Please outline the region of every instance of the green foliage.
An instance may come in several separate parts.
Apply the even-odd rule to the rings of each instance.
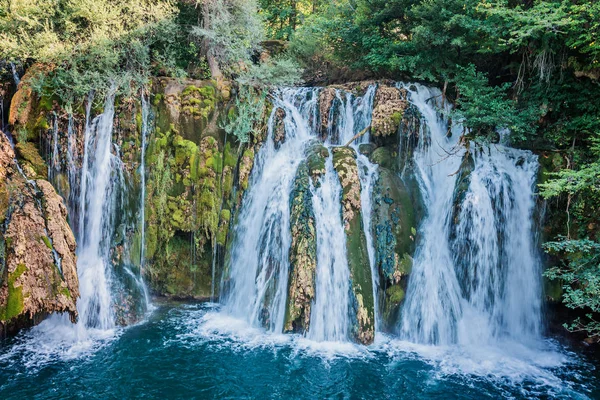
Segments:
[[[211,56],[215,58],[221,69],[228,73],[237,72],[241,63],[248,63],[251,57],[259,48],[259,44],[264,38],[263,27],[258,12],[258,6],[256,0],[197,0],[196,4],[202,7],[202,26],[193,26],[192,33]]]
[[[127,94],[141,85],[146,84],[150,75],[186,76],[186,69],[193,69],[192,75],[206,78],[206,68],[198,57],[198,48],[188,33],[190,20],[197,20],[198,12],[184,3],[172,0],[131,0],[127,1],[105,0],[64,0],[42,1],[6,0],[0,2],[0,58],[23,63],[37,62],[47,65],[31,79],[33,87],[42,97],[51,98],[55,96],[67,106],[80,100],[92,90],[96,92],[96,98],[99,102],[112,86],[117,86],[122,93]]]
[[[452,115],[462,120],[464,126],[470,130],[470,134],[477,137],[483,137],[493,135],[496,129],[510,129],[512,140],[519,139],[525,139],[528,135],[535,134],[535,123],[539,117],[534,109],[518,110],[514,100],[507,98],[506,93],[510,83],[499,86],[490,86],[485,74],[477,72],[473,64],[465,68],[459,67],[453,80],[458,94],[455,103],[456,108],[452,111]]]
[[[549,253],[559,255],[563,261],[563,265],[550,268],[543,274],[550,279],[563,281],[563,301],[566,306],[572,309],[580,309],[585,311],[585,317],[577,318],[573,323],[563,325],[571,331],[584,331],[591,337],[600,337],[600,321],[598,317],[600,310],[600,243],[589,240],[569,240],[561,237],[561,241],[545,243],[545,248]]]
[[[302,82],[302,70],[297,61],[289,57],[283,57],[279,57],[271,58],[265,62],[258,64],[253,64],[248,67],[247,71],[241,73],[237,80],[241,84],[261,87],[288,86],[297,85]]]
[[[257,123],[261,121],[265,108],[267,92],[263,90],[256,90],[250,87],[241,86],[235,100],[235,105],[221,126],[228,134],[235,136],[240,143],[248,143],[252,134],[256,133]]]

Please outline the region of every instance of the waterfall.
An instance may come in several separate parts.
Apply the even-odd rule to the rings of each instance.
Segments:
[[[312,310],[309,337],[317,341],[344,341],[348,339],[349,316],[349,286],[350,276],[346,251],[346,237],[342,220],[340,199],[342,190],[330,156],[326,162],[326,173],[321,179],[321,185],[316,189],[311,184],[311,189],[313,196],[313,205],[316,222],[317,246],[316,297]]]
[[[328,134],[327,143],[334,145],[345,145],[358,133],[370,125],[372,115],[374,98],[376,90],[376,85],[370,85],[363,96],[356,96],[349,92],[343,92],[336,89],[336,98],[331,107],[328,128]],[[369,135],[368,132],[356,139],[352,144],[356,145],[369,142]]]
[[[115,323],[113,314],[110,287],[111,274],[110,267],[110,245],[113,227],[112,221],[114,210],[112,203],[114,202],[112,181],[113,169],[116,163],[111,152],[114,110],[115,89],[105,99],[104,112],[89,123],[91,99],[89,99],[86,120],[84,163],[82,167],[80,202],[80,231],[78,247],[78,269],[81,297],[78,302],[80,321],[87,327],[106,329],[112,328]]]
[[[67,172],[69,185],[70,189],[68,197],[68,203],[69,221],[76,221],[75,217],[76,213],[77,201],[79,198],[80,191],[78,189],[79,185],[78,170],[76,162],[78,156],[77,151],[77,144],[74,126],[74,119],[72,113],[69,113],[68,117],[67,138]]]
[[[534,250],[532,216],[535,204],[534,186],[537,172],[537,158],[529,152],[513,149],[500,145],[480,146],[472,142],[468,151],[458,144],[463,128],[458,124],[452,126],[449,134],[447,123],[437,113],[439,91],[416,85],[404,86],[409,92],[410,100],[422,114],[418,146],[414,154],[415,173],[426,211],[426,215],[419,230],[420,241],[418,242],[399,329],[402,337],[410,341],[431,344],[469,344],[492,341],[506,337],[520,339],[537,336],[540,332],[541,298],[539,263]]]
[[[140,168],[139,166],[141,186],[140,204],[139,206],[141,239],[140,252],[140,270],[142,271],[144,266],[145,234],[145,188],[146,184],[145,173],[145,159],[146,143],[148,131],[149,107],[142,88],[141,95],[142,116],[141,133],[141,137],[142,141],[141,145]]]
[[[343,112],[338,113],[335,125],[337,132],[333,132],[330,123],[327,143],[330,147],[334,144],[344,145],[348,143],[360,132],[371,125],[375,94],[377,89],[377,85],[370,85],[363,96],[355,96],[348,92],[343,95],[336,89],[336,99],[342,104],[341,108]],[[373,288],[374,298],[377,299],[378,287],[378,280],[374,278],[378,276],[375,264],[375,251],[371,225],[372,211],[371,196],[373,188],[378,176],[377,169],[377,164],[372,163],[367,156],[363,155],[359,150],[359,144],[369,143],[370,137],[368,129],[367,132],[353,141],[350,146],[357,152],[357,161],[361,186],[361,209],[364,231],[366,239],[370,265],[373,278]],[[376,331],[379,325],[378,301],[375,302]]]
[[[147,287],[143,279],[143,275],[145,260],[145,211],[146,189],[145,158],[145,154],[147,142],[147,137],[150,130],[150,108],[143,89],[141,91],[141,111],[142,115],[141,134],[142,141],[141,145],[140,168],[139,166],[140,175],[141,195],[140,193],[139,214],[140,238],[140,277],[135,278],[141,290],[144,297],[146,310],[151,308],[150,298]]]
[[[17,87],[20,83],[20,79],[14,63],[12,61],[10,64],[14,82]]]
[[[53,115],[54,123],[53,121],[52,136],[52,153],[48,168],[48,175],[51,182],[56,186],[56,174],[60,172],[59,144],[58,131],[58,117],[54,111]]]
[[[252,324],[261,325],[274,332],[281,332],[283,328],[289,266],[289,251],[291,240],[290,225],[290,193],[298,165],[303,160],[305,145],[314,136],[315,128],[310,126],[310,116],[315,114],[318,100],[318,90],[310,88],[292,89],[281,89],[274,93],[274,109],[269,120],[268,139],[257,154],[250,182],[250,188],[246,194],[235,231],[230,263],[230,275],[224,300],[230,313],[247,318]],[[277,150],[273,139],[275,113],[278,107],[286,111],[284,120],[286,135],[285,141]]]

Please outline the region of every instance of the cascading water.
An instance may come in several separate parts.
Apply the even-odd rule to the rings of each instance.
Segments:
[[[463,128],[458,124],[451,127],[450,135],[446,122],[435,112],[441,92],[418,85],[403,86],[409,91],[411,102],[418,108],[422,115],[418,146],[414,154],[415,171],[426,210],[426,216],[420,228],[420,238],[415,255],[400,326],[400,335],[410,341],[429,344],[469,344],[489,341],[507,336],[520,340],[539,334],[541,293],[539,264],[534,251],[531,219],[535,204],[533,188],[536,179],[537,159],[531,153],[496,145],[475,148],[474,142],[468,155],[459,143]],[[470,167],[471,156],[475,165]]]
[[[330,158],[326,163],[326,169],[320,188],[313,191],[313,200],[317,229],[317,246],[316,299],[312,309],[310,338],[317,341],[348,341],[350,276],[347,257],[346,236],[341,218],[341,185]],[[376,165],[371,163],[368,158],[359,151],[360,144],[369,142],[368,130],[361,136],[353,140],[358,133],[370,126],[376,85],[370,85],[363,96],[355,96],[349,92],[336,91],[336,98],[331,106],[328,127],[328,134],[325,144],[330,149],[337,145],[344,145],[349,143],[356,153],[361,187],[361,210],[371,269],[374,277],[374,249],[370,226],[371,212],[371,191],[376,178]],[[376,290],[375,279],[373,289]]]
[[[114,89],[106,98],[103,113],[95,118],[86,128],[84,165],[82,167],[82,182],[80,206],[80,231],[78,253],[78,268],[81,297],[78,302],[79,319],[85,326],[104,330],[114,327],[115,321],[113,313],[110,286],[111,273],[110,268],[110,241],[112,236],[111,215],[114,209],[111,203],[113,199],[111,177],[115,163],[111,154],[114,111]]]
[[[141,135],[142,141],[141,146],[140,165],[139,169],[140,173],[140,182],[141,190],[139,208],[140,244],[140,277],[136,279],[144,297],[146,310],[151,308],[150,296],[146,285],[142,278],[144,269],[145,259],[145,211],[146,189],[145,156],[147,141],[147,137],[150,130],[150,108],[143,89],[141,91],[141,112],[142,116],[141,131]]]
[[[10,64],[14,82],[17,87],[20,83],[20,78],[17,71],[15,64],[11,62]]]
[[[309,125],[310,116],[316,113],[318,90],[306,88],[304,89],[282,89],[275,93],[274,100],[275,107],[269,121],[268,139],[257,155],[250,182],[250,189],[246,194],[236,229],[230,264],[230,278],[227,284],[227,294],[224,300],[231,313],[246,317],[253,324],[262,325],[275,332],[281,332],[283,328],[289,265],[289,252],[291,237],[289,228],[290,220],[290,193],[298,165],[302,161],[306,144],[311,139],[314,128]],[[277,107],[284,109],[286,113],[284,120],[286,135],[285,141],[277,150],[273,136],[273,124]]]
[[[326,161],[326,170],[318,188],[311,185],[313,205],[316,223],[317,247],[316,296],[312,310],[309,337],[317,341],[344,341],[348,339],[349,316],[349,285],[350,277],[346,252],[346,237],[342,220],[340,200],[342,189],[332,163],[331,156]]]
[[[274,110],[269,121],[268,140],[259,152],[251,179],[250,189],[246,196],[236,229],[229,274],[229,281],[225,281],[227,294],[223,300],[231,313],[248,317],[251,323],[264,326],[275,332],[282,332],[289,270],[290,228],[290,194],[299,163],[304,159],[306,145],[317,136],[317,117],[318,90],[309,88],[279,90],[274,97]],[[315,301],[311,308],[310,338],[319,341],[347,341],[350,324],[349,308],[350,276],[341,206],[341,186],[330,155],[326,163],[326,170],[318,185],[311,187],[317,238],[317,261]],[[359,97],[340,91],[336,91],[336,107],[330,116],[336,121],[329,125],[326,146],[330,148],[350,142],[356,134],[370,125],[375,89],[374,85],[368,88],[364,96]],[[362,194],[364,204],[362,208],[365,232],[368,237],[370,262],[373,267],[374,252],[370,230],[370,191],[376,178],[376,168],[365,155],[358,154],[358,145],[369,140],[367,133],[351,143],[357,153],[361,181],[366,186]],[[285,142],[278,147],[273,139],[276,108],[284,109]]]
[[[58,116],[53,112],[53,118],[54,120],[52,130],[52,152],[50,160],[48,167],[48,175],[50,180],[56,185],[56,180],[55,182],[56,175],[60,170],[59,145],[59,140],[58,133],[59,135],[58,120]]]

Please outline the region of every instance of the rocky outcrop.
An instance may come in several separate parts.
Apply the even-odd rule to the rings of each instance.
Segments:
[[[336,89],[331,87],[327,87],[322,89],[319,93],[319,108],[320,122],[321,138],[324,139],[327,137],[329,126],[333,121],[330,121],[330,116],[331,108],[336,97]]]
[[[361,188],[355,151],[348,147],[335,147],[333,151],[333,162],[334,168],[338,175],[342,189],[342,212],[344,227],[346,235],[347,251],[351,283],[351,312],[352,326],[351,330],[353,338],[359,343],[368,344],[372,343],[374,339],[374,304],[371,272],[367,250],[366,238],[364,234],[361,212]]]
[[[324,175],[326,171],[325,164],[327,157],[329,157],[329,151],[324,145],[317,141],[311,143],[307,146],[306,155],[306,160],[309,174],[315,187],[318,187],[320,184],[320,177]]]
[[[275,123],[273,135],[274,145],[277,150],[285,140],[285,127],[284,120],[286,116],[286,112],[281,108],[277,108],[275,112]]]
[[[69,313],[73,322],[77,317],[76,300],[79,295],[74,236],[67,222],[67,213],[63,200],[55,191],[50,183],[44,180],[28,181],[17,169],[13,160],[14,154],[4,134],[0,134],[0,195],[3,199],[2,215],[4,220],[0,234],[1,259],[0,274],[0,333],[15,333],[18,329],[39,323],[49,313]]]
[[[372,118],[371,132],[375,136],[389,136],[393,135],[397,132],[403,117],[404,112],[408,106],[408,102],[406,99],[406,91],[394,87],[384,86],[378,86],[375,96]]]
[[[290,251],[289,285],[284,330],[285,332],[306,333],[309,329],[312,303],[315,296],[315,277],[317,262],[317,249],[315,219],[312,203],[309,172],[306,162],[299,165],[291,195],[290,214],[290,225],[292,240]]]
[[[409,194],[400,178],[388,168],[380,166],[378,178],[373,191],[372,232],[374,240],[376,269],[379,273],[378,280],[380,288],[386,288],[379,302],[382,315],[383,329],[390,330],[396,325],[401,304],[404,298],[409,274],[411,270],[417,224],[413,205]]]

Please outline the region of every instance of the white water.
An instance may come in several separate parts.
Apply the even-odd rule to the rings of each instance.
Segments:
[[[20,83],[20,78],[16,69],[16,68],[15,64],[11,62],[10,64],[14,82],[17,87]]]
[[[475,163],[466,195],[461,205],[458,226],[452,219],[457,174],[465,151],[457,146],[462,129],[459,125],[453,126],[451,138],[446,136],[448,125],[437,115],[435,102],[439,97],[439,91],[416,85],[410,90],[411,101],[423,115],[419,143],[414,155],[416,173],[427,214],[419,231],[420,241],[417,248],[400,325],[400,336],[412,342],[428,344],[486,344],[508,338],[522,342],[532,338],[539,338],[541,319],[541,296],[539,262],[534,251],[532,217],[535,201],[533,189],[536,180],[537,159],[529,152],[493,145],[471,150]]]
[[[114,90],[107,96],[104,106],[104,112],[95,118],[86,129],[84,164],[82,170],[82,182],[80,216],[80,233],[78,251],[78,270],[81,296],[78,302],[78,309],[81,323],[86,327],[98,328],[104,330],[114,327],[115,322],[111,303],[110,282],[111,277],[110,264],[110,241],[112,234],[112,216],[113,208],[111,204],[113,200],[111,178],[115,162],[111,153],[114,110]]]
[[[342,190],[330,156],[326,162],[326,173],[321,179],[320,186],[316,189],[311,182],[312,199],[316,225],[317,249],[317,262],[315,300],[311,310],[311,319],[308,337],[316,341],[348,341],[349,313],[349,288],[350,276],[346,251],[346,237],[342,220],[340,199]]]
[[[48,175],[51,181],[56,184],[55,180],[56,174],[60,172],[60,162],[59,153],[58,122],[58,117],[55,112],[53,115],[54,121],[52,131],[52,154],[50,162],[48,168]]]
[[[327,143],[329,148],[335,144],[344,145],[348,143],[360,132],[371,125],[375,94],[377,85],[370,85],[363,96],[357,97],[348,92],[343,93],[337,89],[336,97],[340,104],[336,115],[335,108],[335,102],[330,113],[330,118],[335,117],[337,123],[329,125]],[[357,155],[357,163],[361,185],[361,212],[372,276],[374,299],[377,299],[378,287],[378,272],[375,265],[375,255],[374,242],[371,229],[372,207],[372,193],[373,187],[378,177],[378,166],[370,161],[368,157],[359,152],[359,144],[369,143],[370,135],[370,129],[363,135],[355,139],[350,145],[355,151]],[[375,301],[375,325],[376,331],[379,326],[378,302]],[[332,125],[337,129],[334,133]]]
[[[139,207],[139,222],[141,234],[140,235],[140,271],[139,276],[134,277],[136,283],[141,290],[144,297],[145,309],[149,310],[153,309],[149,292],[146,284],[143,278],[145,262],[145,210],[146,188],[145,159],[145,155],[147,143],[147,138],[150,131],[150,108],[147,100],[144,94],[144,90],[142,87],[141,94],[142,120],[141,129],[142,142],[141,146],[140,167],[139,167],[141,179],[140,178],[141,191]]]
[[[244,317],[253,325],[264,325],[268,330],[279,332],[283,330],[289,266],[289,250],[291,242],[289,209],[291,188],[296,174],[297,167],[304,157],[305,146],[316,130],[309,125],[309,117],[316,112],[318,92],[316,89],[302,88],[304,89],[282,89],[275,93],[274,106],[283,108],[286,112],[284,121],[286,132],[285,142],[276,150],[273,138],[273,124],[276,107],[271,114],[267,141],[258,152],[250,181],[250,188],[246,194],[235,231],[233,247],[230,264],[230,279],[226,283],[228,290],[224,300],[230,313]]]
[[[274,105],[287,111],[285,119],[286,139],[279,149],[275,148],[273,140],[274,111],[269,121],[268,139],[257,156],[249,191],[246,195],[236,231],[229,272],[230,280],[225,282],[228,294],[224,301],[230,313],[247,319],[255,326],[261,325],[274,332],[282,332],[289,268],[290,229],[289,210],[290,194],[298,165],[304,158],[305,147],[309,140],[318,136],[316,122],[318,90],[306,88],[282,90],[275,94]],[[326,172],[317,186],[311,188],[317,235],[317,261],[315,301],[311,308],[311,322],[308,337],[317,341],[348,341],[350,280],[341,210],[341,187],[330,156],[326,164]],[[336,101],[330,114],[335,123],[330,123],[326,144],[328,148],[347,143],[359,132],[370,125],[376,86],[370,86],[362,98],[340,91],[336,92]],[[364,155],[358,155],[359,174],[365,189],[362,194],[364,204],[362,208],[365,232],[368,238],[369,256],[373,267],[374,252],[370,229],[370,193],[376,177],[376,168]],[[357,139],[352,145],[358,154],[358,143],[368,142],[368,134]]]

